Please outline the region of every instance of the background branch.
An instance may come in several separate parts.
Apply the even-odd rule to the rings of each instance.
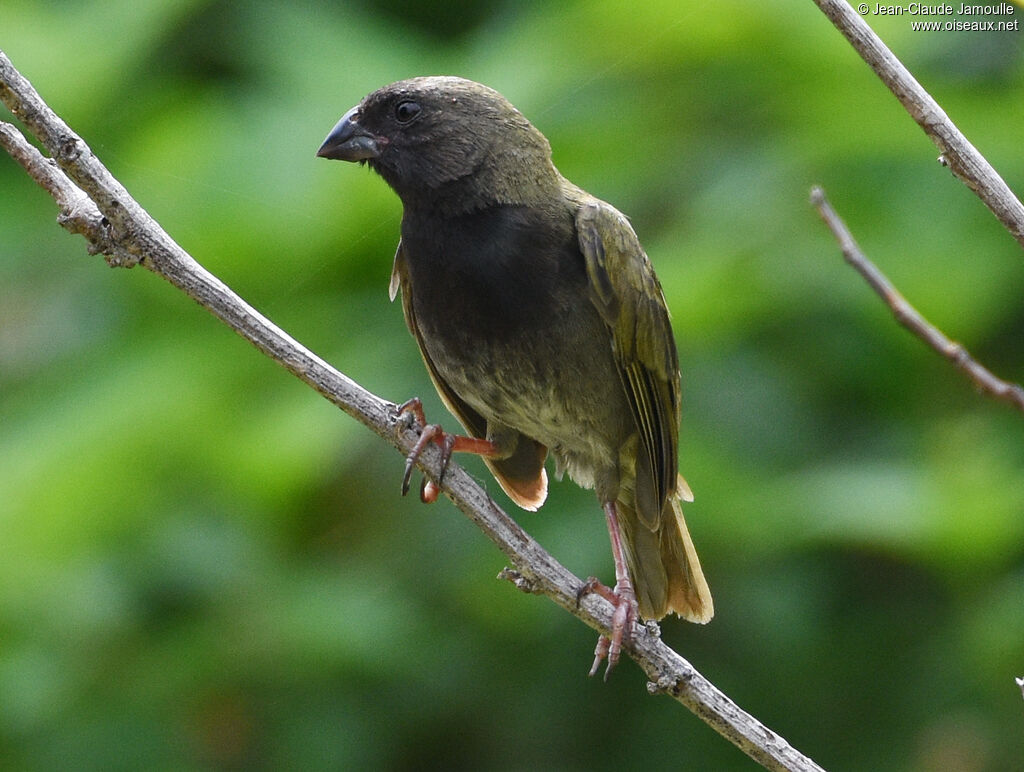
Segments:
[[[61,208],[60,223],[70,231],[84,235],[90,242],[90,251],[106,253],[111,264],[130,266],[137,262],[174,284],[262,351],[404,453],[408,453],[418,433],[396,414],[395,405],[370,393],[299,344],[245,302],[176,244],[108,171],[85,143],[54,113],[0,51],[0,100],[24,123],[53,157],[49,160],[27,143],[14,126],[0,122],[0,143],[55,200]],[[755,760],[771,770],[820,770],[819,766],[790,746],[786,741],[745,712],[657,637],[656,626],[635,628],[626,650],[650,678],[649,691],[670,694]],[[553,558],[509,517],[467,473],[452,463],[440,487],[464,514],[487,534],[516,567],[501,574],[525,591],[543,594],[599,632],[609,631],[611,605],[592,593],[577,605],[576,594],[583,583]],[[421,459],[421,468],[435,480],[439,453],[431,446]]]
[[[1024,247],[1024,207],[997,172],[960,131],[936,102],[846,0],[815,0],[816,4],[898,99],[910,115],[933,141],[942,154],[940,160],[979,197],[1017,241]]]
[[[814,0],[817,4],[892,92],[941,151],[940,161],[945,165],[980,198],[1013,236],[1024,246],[1024,207],[996,171],[959,130],[936,102],[845,0]],[[971,357],[962,345],[952,341],[914,309],[885,276],[861,251],[844,223],[831,206],[820,186],[811,191],[811,201],[838,241],[845,258],[888,305],[899,322],[964,373],[980,391],[1024,411],[1024,390],[1021,386],[1001,380]]]
[[[836,238],[846,260],[887,304],[899,322],[933,349],[950,361],[972,381],[978,390],[1008,403],[1024,413],[1024,387],[1001,380],[976,361],[962,345],[951,340],[937,328],[926,320],[901,294],[881,271],[863,254],[846,225],[833,208],[820,187],[814,187],[811,192],[811,201]]]

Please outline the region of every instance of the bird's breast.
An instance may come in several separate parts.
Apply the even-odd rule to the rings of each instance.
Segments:
[[[525,207],[497,206],[457,217],[418,217],[407,215],[403,221],[403,242],[416,316],[425,337],[448,339],[450,343],[475,342],[507,343],[549,328],[570,312],[575,299],[584,299],[586,280],[585,269],[575,241],[571,219],[553,220]]]
[[[584,439],[595,448],[579,448],[579,453],[596,455],[621,440],[620,416],[630,413],[611,353],[610,334],[589,298],[586,271],[577,243],[571,217],[556,223],[520,208],[502,207],[461,218],[420,222],[407,216],[403,224],[403,245],[416,324],[425,353],[447,385],[486,419],[510,426],[556,450]]]

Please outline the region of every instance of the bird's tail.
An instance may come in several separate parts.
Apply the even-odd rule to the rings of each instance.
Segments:
[[[631,497],[621,495],[616,502],[619,524],[627,565],[637,598],[640,616],[645,619],[657,620],[672,612],[692,622],[703,623],[710,621],[714,613],[712,598],[680,507],[680,496],[692,501],[686,482],[680,477],[676,493],[666,502],[655,529],[648,528],[637,515]]]

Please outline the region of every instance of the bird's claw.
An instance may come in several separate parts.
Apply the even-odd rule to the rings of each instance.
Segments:
[[[600,636],[595,651],[595,657],[588,675],[592,676],[596,674],[603,660],[608,660],[603,680],[607,681],[609,675],[620,659],[623,642],[627,640],[632,630],[633,624],[638,615],[637,601],[631,583],[627,580],[620,580],[612,590],[594,577],[590,577],[581,587],[577,594],[577,606],[585,594],[595,593],[609,601],[614,607],[611,626],[612,632],[611,636]]]
[[[431,503],[437,499],[440,491],[440,484],[447,469],[456,444],[457,436],[446,433],[439,424],[427,424],[420,399],[414,397],[398,406],[397,411],[399,416],[410,413],[423,428],[420,435],[406,459],[401,489],[403,497],[409,491],[412,472],[424,448],[431,442],[439,443],[441,450],[441,465],[437,481],[423,480],[420,487],[420,498],[423,503]]]

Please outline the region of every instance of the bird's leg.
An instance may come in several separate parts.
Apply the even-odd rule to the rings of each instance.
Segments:
[[[453,452],[467,452],[485,456],[494,455],[498,450],[490,440],[446,433],[439,424],[427,424],[421,400],[413,397],[397,407],[398,416],[410,412],[423,429],[420,436],[407,457],[402,483],[402,495],[406,495],[409,489],[413,467],[427,444],[432,441],[441,448],[441,470],[437,482],[425,481],[420,490],[420,500],[427,504],[435,501],[440,491],[439,484],[447,468]]]
[[[614,502],[605,502],[603,506],[605,513],[610,536],[615,567],[616,581],[614,589],[610,589],[593,577],[587,580],[577,594],[577,600],[587,593],[592,592],[597,593],[613,604],[612,633],[610,637],[601,636],[595,649],[595,658],[589,675],[594,676],[603,660],[608,659],[604,679],[607,680],[608,676],[619,660],[623,641],[630,632],[638,613],[636,597],[629,577],[624,555],[618,523],[617,510]]]

